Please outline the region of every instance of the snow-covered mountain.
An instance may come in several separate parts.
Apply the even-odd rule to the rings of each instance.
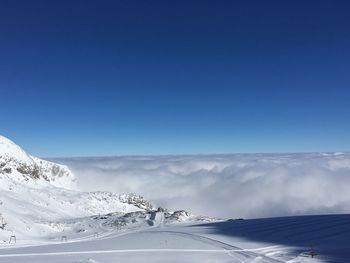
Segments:
[[[108,227],[112,228],[128,223],[136,225],[141,224],[153,224],[152,217],[156,207],[136,194],[119,194],[108,192],[81,192],[77,187],[77,181],[73,173],[65,166],[37,158],[27,154],[23,149],[7,138],[0,136],[0,240],[7,242],[11,236],[15,235],[18,240],[42,240],[57,239],[64,235],[82,237],[108,231]],[[193,216],[186,212],[167,213],[164,219],[171,221],[205,219]],[[152,223],[147,221],[151,219]]]
[[[49,262],[76,263],[149,262],[251,262],[272,263],[277,262],[300,263],[333,262],[348,262],[349,254],[349,215],[336,215],[276,218],[269,219],[233,220],[224,221],[197,216],[183,210],[171,212],[163,208],[158,208],[140,196],[133,194],[120,194],[102,191],[94,192],[84,192],[79,190],[76,178],[66,166],[46,161],[29,155],[12,141],[0,136],[0,263],[22,262],[45,263]]]
[[[23,149],[10,140],[0,135],[0,169],[1,179],[0,187],[10,190],[18,184],[26,185],[32,187],[37,187],[52,186],[61,187],[67,189],[76,189],[76,179],[70,170],[66,166],[53,163],[28,155]]]

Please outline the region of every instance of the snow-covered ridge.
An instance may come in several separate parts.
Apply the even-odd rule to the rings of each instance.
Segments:
[[[15,160],[18,162],[23,163],[32,164],[33,160],[31,158],[23,149],[7,138],[3,136],[0,135],[0,156],[4,159],[11,160]]]
[[[40,239],[54,238],[61,231],[74,231],[78,222],[87,221],[83,218],[112,213],[122,214],[139,211],[150,211],[154,208],[151,203],[136,194],[119,194],[108,192],[81,192],[77,187],[77,181],[74,175],[66,166],[40,159],[28,154],[19,146],[7,138],[0,136],[0,237],[5,241],[13,234],[20,238]],[[96,230],[96,225],[91,221],[87,228]]]
[[[29,155],[20,147],[10,140],[0,135],[0,174],[1,176],[0,187],[10,189],[12,185],[17,183],[25,184],[32,187],[44,187],[49,184],[58,187],[69,189],[76,189],[76,179],[72,172],[68,168],[67,166],[46,161]]]
[[[167,224],[175,222],[197,221],[206,221],[206,217],[197,217],[185,211],[169,212],[165,209],[158,211],[154,205],[137,194],[119,194],[105,191],[85,192],[78,190],[77,181],[73,173],[66,166],[40,159],[27,154],[23,149],[7,138],[0,136],[0,242],[8,243],[12,235],[21,240],[39,240],[46,241],[51,240],[56,241],[60,239],[62,235],[78,238],[113,231],[117,228],[132,228],[146,226],[151,227],[160,218],[153,216],[158,212],[164,215],[162,220]]]

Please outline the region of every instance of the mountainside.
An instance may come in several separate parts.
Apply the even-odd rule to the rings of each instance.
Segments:
[[[69,169],[66,166],[46,161],[29,155],[22,149],[12,141],[0,135],[0,167],[1,181],[0,186],[1,188],[10,190],[18,184],[26,185],[32,187],[54,186],[69,189],[76,189],[76,179]]]
[[[119,194],[108,192],[81,192],[77,187],[77,181],[74,175],[66,166],[54,163],[28,155],[23,149],[5,137],[0,136],[0,239],[7,243],[11,236],[15,236],[19,242],[27,240],[57,240],[63,235],[68,235],[77,238],[111,231],[117,227],[143,224],[147,225],[154,224],[155,219],[153,214],[155,210],[154,206],[142,197],[135,194]],[[185,212],[167,213],[166,217],[168,221],[195,220],[198,218]],[[197,217],[203,221],[204,218]]]

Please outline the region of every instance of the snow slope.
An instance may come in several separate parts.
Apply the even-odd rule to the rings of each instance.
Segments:
[[[20,147],[7,138],[0,136],[0,242],[7,244],[14,235],[19,244],[30,244],[40,242],[55,242],[65,236],[72,238],[85,238],[110,232],[117,228],[131,228],[146,225],[154,224],[157,220],[148,221],[154,212],[154,206],[142,197],[135,194],[119,194],[101,191],[95,192],[81,192],[77,187],[77,181],[74,175],[66,166],[46,161],[29,155]],[[175,213],[166,212],[167,222],[186,220],[190,221],[207,220],[203,217],[198,217],[179,211]]]
[[[243,247],[251,247],[252,243],[271,245],[275,246],[273,247],[259,250],[266,255],[274,257],[282,257],[289,256],[292,263],[296,261],[295,256],[303,257],[307,256],[312,249],[317,254],[316,258],[321,259],[325,262],[349,262],[350,256],[350,214],[341,214],[339,215],[320,215],[304,216],[282,217],[245,220],[232,220],[201,225],[200,228],[204,227],[216,238],[225,242],[242,242],[243,239],[246,243]],[[279,251],[280,248],[287,248],[288,252]]]
[[[0,135],[0,170],[1,178],[0,186],[1,188],[10,190],[17,185],[21,185],[36,188],[40,188],[50,186],[54,186],[69,189],[76,189],[76,179],[67,166],[62,165],[46,161],[29,155],[20,147],[10,140]]]
[[[76,184],[76,178],[66,166],[49,162],[29,155],[17,145],[5,137],[0,136],[0,227],[0,239],[7,241],[11,235],[15,235],[20,240],[43,240],[54,238],[59,233],[73,231],[78,227],[81,218],[114,212],[126,213],[141,210],[143,211],[152,209],[152,205],[141,197],[136,195],[122,195],[106,192],[92,192],[88,193],[78,191]]]
[[[53,244],[48,244],[37,246],[22,247],[14,245],[0,250],[0,262],[5,263],[29,262],[27,263],[58,262],[62,263],[89,262],[109,263],[118,262],[231,262],[277,263],[286,262],[290,263],[305,262],[311,263],[324,262],[348,262],[350,254],[349,233],[349,225],[350,215],[332,215],[328,216],[315,216],[244,220],[234,220],[192,225],[184,224],[172,225],[144,226],[131,230],[120,231],[116,230],[105,236],[94,237],[84,240],[75,240]],[[313,259],[310,255],[312,250],[316,255]]]

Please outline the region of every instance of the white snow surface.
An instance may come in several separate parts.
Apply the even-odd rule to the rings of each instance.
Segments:
[[[25,243],[9,244],[3,245],[0,251],[0,262],[9,263],[26,262],[30,263],[55,262],[65,263],[90,262],[110,263],[117,262],[224,262],[237,263],[241,262],[262,263],[288,263],[347,262],[350,254],[348,239],[350,235],[348,231],[349,215],[325,216],[293,217],[250,220],[238,220],[191,225],[185,224],[173,224],[167,225],[162,222],[154,226],[140,225],[136,228],[114,229],[97,236],[78,237],[77,234],[69,233],[67,241],[45,242],[36,245]],[[315,257],[311,258],[311,252],[315,253]]]

